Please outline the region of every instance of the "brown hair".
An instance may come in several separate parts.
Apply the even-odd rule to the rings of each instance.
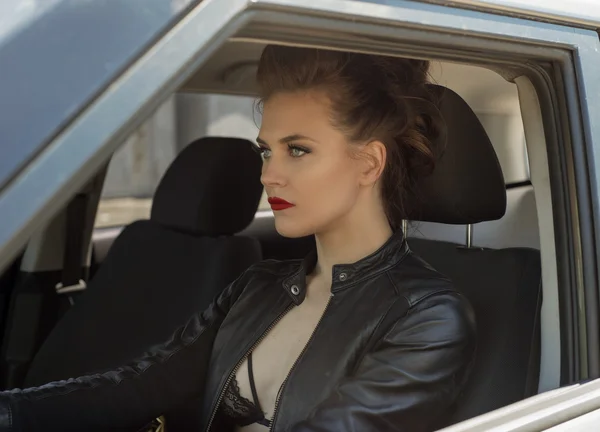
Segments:
[[[387,159],[381,179],[383,206],[390,224],[394,230],[399,228],[402,220],[409,215],[418,196],[417,186],[420,178],[433,170],[439,150],[433,144],[442,131],[443,121],[437,107],[436,97],[427,85],[429,65],[427,61],[344,52],[269,45],[263,51],[257,73],[260,95],[263,102],[275,93],[283,91],[296,91],[316,89],[325,91],[331,102],[332,112],[332,124],[341,130],[351,142],[381,141],[386,147]]]

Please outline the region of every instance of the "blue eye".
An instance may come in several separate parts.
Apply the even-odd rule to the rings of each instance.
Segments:
[[[290,144],[291,145],[288,145],[289,152],[292,157],[297,158],[309,153],[311,152],[309,150],[299,146]]]
[[[298,148],[291,148],[290,150],[290,154],[294,157],[299,157],[306,153],[302,150]]]
[[[270,158],[271,154],[271,150],[269,148],[263,147],[255,147],[256,150],[263,159],[267,159]]]
[[[311,153],[311,151],[303,147],[296,145],[292,144],[288,144],[288,151],[290,156],[294,158],[300,158],[306,154]],[[265,146],[254,146],[254,150],[265,160],[271,158],[272,154],[272,150]]]

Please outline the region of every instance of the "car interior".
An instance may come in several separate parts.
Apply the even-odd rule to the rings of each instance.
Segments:
[[[251,149],[259,121],[254,102],[256,65],[264,44],[230,40],[214,53],[178,91],[122,147],[99,173],[91,173],[89,182],[62,212],[39,230],[10,269],[0,277],[0,293],[6,330],[2,342],[2,388],[30,386],[115,367],[143,353],[147,347],[164,340],[191,315],[202,309],[248,266],[263,259],[300,259],[315,245],[312,237],[289,239],[276,234],[272,212],[266,207],[260,178],[261,158]],[[403,225],[410,249],[449,278],[474,306],[478,329],[478,349],[471,377],[453,412],[452,424],[560,386],[560,335],[558,329],[558,298],[552,249],[540,247],[552,241],[547,222],[538,216],[551,207],[540,172],[532,168],[542,163],[525,132],[521,101],[515,85],[495,71],[478,66],[446,62],[433,63],[431,89],[442,94],[440,109],[448,129],[445,151],[432,175],[422,183],[423,202]],[[180,424],[182,413],[167,413],[167,424]]]

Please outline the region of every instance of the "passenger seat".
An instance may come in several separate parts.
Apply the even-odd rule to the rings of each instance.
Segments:
[[[119,366],[137,356],[149,347],[166,339],[196,311],[203,310],[216,295],[248,267],[262,258],[258,240],[234,235],[245,228],[254,218],[262,192],[262,186],[259,181],[262,163],[258,154],[252,150],[250,141],[232,138],[203,138],[192,143],[181,152],[166,172],[155,193],[150,220],[140,220],[126,227],[115,241],[108,254],[84,293],[51,332],[34,359],[25,381],[27,387]]]
[[[455,408],[451,423],[455,423],[510,404],[533,395],[537,392],[540,368],[540,319],[542,294],[540,254],[538,250],[526,248],[483,249],[455,243],[417,238],[409,238],[408,243],[412,250],[436,269],[450,278],[458,290],[469,299],[474,309],[477,325],[477,351],[470,378]],[[431,86],[433,91],[442,93],[441,111],[448,129],[446,148],[433,173],[420,184],[419,202],[410,216],[409,220],[458,225],[466,225],[501,219],[506,211],[507,196],[504,179],[497,157],[488,136],[475,114],[461,97],[452,91],[439,86]]]

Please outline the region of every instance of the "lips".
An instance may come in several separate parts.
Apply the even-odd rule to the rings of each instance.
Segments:
[[[284,210],[295,206],[292,204],[288,202],[281,198],[275,197],[270,197],[269,196],[268,201],[273,211],[277,211]]]

